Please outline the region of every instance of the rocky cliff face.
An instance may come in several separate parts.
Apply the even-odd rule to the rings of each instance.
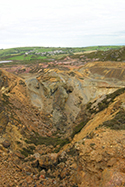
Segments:
[[[27,86],[29,91],[29,94],[32,104],[40,109],[44,113],[51,116],[52,122],[58,130],[63,130],[61,131],[67,132],[68,129],[72,128],[72,123],[75,122],[76,118],[80,111],[82,106],[91,100],[114,91],[125,86],[125,63],[120,64],[107,62],[108,63],[100,63],[89,63],[78,69],[69,70],[65,71],[56,69],[48,69],[44,71],[44,72],[33,78],[32,77],[26,81]]]
[[[125,186],[125,176],[124,166],[125,128],[125,62],[91,62],[76,68],[71,67],[59,69],[60,68],[48,68],[35,74],[30,74],[22,78],[13,74],[7,72],[1,69],[0,72],[0,167],[0,175],[2,179],[0,183],[3,186],[14,186],[18,185],[27,186],[80,186],[78,187],[87,186]]]

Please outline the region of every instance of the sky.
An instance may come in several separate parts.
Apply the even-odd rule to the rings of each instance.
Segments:
[[[3,48],[21,47],[28,46],[34,46],[57,47],[80,47],[100,45],[125,45],[125,0],[61,0],[63,1],[55,0],[0,0],[0,49]]]

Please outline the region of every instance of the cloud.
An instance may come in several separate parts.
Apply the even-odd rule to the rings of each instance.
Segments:
[[[103,45],[106,44],[116,44],[121,43],[121,39],[123,44],[125,41],[124,34],[125,16],[124,12],[125,8],[125,0],[108,0],[103,1],[97,0],[92,0],[88,1],[84,0],[64,0],[60,2],[56,0],[51,1],[49,0],[44,1],[38,0],[34,1],[24,0],[19,1],[11,0],[5,0],[0,3],[0,41],[1,39],[0,47],[7,46],[13,46],[28,45],[62,46],[78,46],[95,45],[99,43]]]

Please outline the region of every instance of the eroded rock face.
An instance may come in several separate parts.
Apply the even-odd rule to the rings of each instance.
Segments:
[[[31,99],[32,104],[36,106],[44,113],[52,115],[51,119],[54,126],[60,129],[65,129],[65,131],[72,126],[71,125],[76,119],[80,111],[82,106],[88,102],[98,97],[100,101],[105,95],[113,92],[119,88],[125,86],[125,81],[123,81],[125,77],[124,72],[115,62],[113,66],[113,64],[106,62],[103,67],[102,64],[98,62],[99,63],[88,63],[82,67],[78,69],[74,69],[65,71],[56,69],[49,69],[44,72],[41,72],[39,76],[35,78],[31,78],[26,81],[29,91],[29,95]],[[120,73],[123,76],[116,76],[117,69]],[[115,67],[115,73],[113,72]]]

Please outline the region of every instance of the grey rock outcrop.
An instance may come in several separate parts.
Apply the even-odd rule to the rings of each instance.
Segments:
[[[70,126],[76,119],[83,105],[92,100],[98,97],[99,98],[104,95],[114,92],[116,90],[125,86],[125,84],[123,80],[125,76],[123,74],[123,69],[119,70],[119,66],[115,63],[115,75],[113,72],[114,65],[107,62],[103,68],[101,63],[89,63],[78,69],[77,70],[61,71],[57,69],[51,69],[45,72],[40,72],[39,76],[26,80],[28,86],[29,92],[30,97],[33,105],[37,106],[43,112],[47,114],[51,114],[51,120],[53,125],[60,129],[67,130]],[[121,76],[116,76],[117,69],[119,73],[121,70]]]

